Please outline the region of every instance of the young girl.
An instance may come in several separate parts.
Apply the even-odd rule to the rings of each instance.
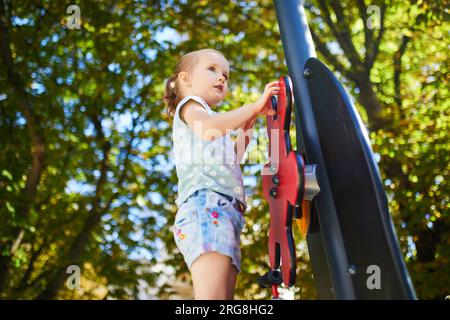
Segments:
[[[226,97],[228,91],[229,63],[219,51],[211,49],[202,49],[185,54],[177,64],[175,71],[166,82],[164,98],[169,113],[173,118],[173,136],[174,158],[178,180],[178,197],[176,201],[178,209],[174,224],[174,235],[175,241],[191,273],[195,299],[233,299],[237,275],[240,271],[241,258],[240,245],[240,234],[245,222],[244,213],[246,206],[240,162],[248,142],[242,130],[250,130],[258,116],[275,114],[269,103],[271,96],[278,94],[279,82],[274,81],[267,84],[261,97],[255,102],[227,112],[217,112],[212,110]],[[238,138],[234,146],[229,134],[232,130],[238,130]]]

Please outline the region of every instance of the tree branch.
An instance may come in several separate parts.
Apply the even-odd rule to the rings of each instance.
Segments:
[[[25,289],[29,286],[29,281],[33,272],[35,267],[35,263],[37,259],[43,250],[48,244],[49,242],[47,237],[44,237],[42,244],[39,246],[37,250],[33,250],[28,265],[27,269],[22,278],[20,282],[18,287],[14,289],[14,291],[19,292],[23,291]]]
[[[381,7],[380,16],[380,29],[378,35],[376,39],[373,43],[372,49],[370,51],[371,54],[368,57],[366,53],[366,56],[365,62],[369,71],[370,70],[371,70],[378,54],[381,41],[385,31],[384,21],[386,6],[385,2]]]
[[[98,140],[103,144],[103,159],[101,164],[100,175],[96,185],[96,191],[89,217],[88,217],[82,230],[71,247],[61,266],[47,287],[36,299],[41,300],[54,299],[61,287],[67,275],[66,270],[67,265],[72,264],[78,264],[84,249],[94,229],[99,225],[101,218],[109,209],[115,197],[113,195],[107,202],[103,209],[100,204],[103,191],[103,186],[106,182],[107,176],[107,171],[109,167],[109,154],[111,146],[109,142],[105,138],[103,130],[101,126],[101,122],[97,115],[93,115],[91,118],[95,128]],[[131,153],[132,146],[135,136],[134,131],[137,122],[133,119],[133,127],[130,134],[131,138],[126,150],[126,155],[124,161],[124,166],[118,181],[120,187],[123,183],[128,169],[129,157]]]
[[[395,54],[394,57],[394,74],[395,100],[397,105],[400,112],[401,118],[403,118],[402,105],[401,89],[400,82],[400,78],[402,71],[402,63],[401,61],[404,54],[406,50],[408,44],[411,39],[409,36],[404,35],[399,49]]]
[[[316,46],[318,51],[322,54],[331,65],[344,76],[349,79],[353,81],[356,81],[356,76],[352,71],[345,68],[338,60],[335,55],[330,52],[328,48],[320,39],[320,38],[311,27],[310,31],[314,42]]]
[[[28,174],[25,186],[21,193],[20,200],[17,206],[17,211],[20,222],[18,227],[14,227],[12,231],[12,241],[5,244],[0,242],[0,251],[2,252],[6,249],[9,254],[0,258],[0,293],[4,290],[5,283],[9,273],[10,263],[15,251],[19,247],[24,236],[25,231],[20,226],[28,217],[32,202],[33,202],[39,181],[44,168],[45,141],[44,137],[40,131],[40,123],[32,108],[29,96],[25,89],[24,83],[15,69],[10,46],[9,33],[9,27],[10,23],[5,12],[6,7],[4,1],[0,0],[0,52],[9,84],[16,97],[19,110],[25,117],[31,140],[31,151],[32,157],[31,168]]]
[[[367,7],[364,0],[357,0],[357,4],[363,24],[363,28],[365,37],[364,40],[366,52],[365,62],[367,62],[367,58],[369,54],[369,53],[372,49],[372,45],[371,44],[373,40],[373,32],[371,28],[368,28],[367,24],[368,18],[367,11]]]
[[[343,10],[339,2],[335,1],[331,1],[331,6],[335,13],[337,18],[337,22],[335,24],[331,19],[331,14],[328,8],[326,1],[322,0],[319,0],[320,9],[323,13],[322,16],[338,42],[340,46],[347,56],[352,65],[356,68],[360,68],[362,66],[361,60],[352,42],[349,29],[345,22],[343,14]]]

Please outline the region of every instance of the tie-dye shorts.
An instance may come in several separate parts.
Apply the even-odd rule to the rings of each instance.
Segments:
[[[203,254],[207,252],[217,252],[230,257],[239,274],[241,263],[240,235],[245,223],[245,219],[234,203],[235,199],[231,202],[228,198],[211,190],[202,189],[193,193],[180,207],[175,218],[173,235],[177,246],[182,254],[189,269],[195,260]]]

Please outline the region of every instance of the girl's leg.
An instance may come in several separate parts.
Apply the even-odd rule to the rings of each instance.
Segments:
[[[236,270],[231,262],[231,258],[216,252],[210,252],[202,255],[197,259],[194,262],[191,267],[191,272],[194,290],[194,298],[197,300],[232,300],[234,297],[234,287],[236,280]]]
[[[228,280],[228,300],[234,300],[234,293],[236,284],[237,276],[237,270],[235,266],[231,264],[231,266],[229,275]],[[230,258],[230,263],[231,263],[231,259]]]

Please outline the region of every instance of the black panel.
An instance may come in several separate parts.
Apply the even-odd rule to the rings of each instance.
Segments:
[[[349,264],[355,266],[356,274],[352,276],[356,299],[413,299],[415,295],[399,247],[391,219],[388,210],[386,197],[376,163],[373,158],[373,154],[362,123],[348,95],[329,69],[317,59],[312,58],[307,61],[305,66],[310,72],[307,82],[320,143],[330,184],[347,255]],[[370,275],[365,272],[370,265],[376,265],[380,267],[381,273],[381,289],[368,290],[366,282]],[[313,242],[309,241],[310,250],[314,247]],[[324,242],[324,246],[330,245]]]

